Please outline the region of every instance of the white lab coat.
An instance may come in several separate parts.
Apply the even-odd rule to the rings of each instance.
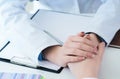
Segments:
[[[3,33],[8,33],[8,36],[17,37],[19,36],[23,41],[27,41],[25,42],[20,42],[21,45],[26,46],[27,50],[24,54],[31,58],[33,60],[37,63],[38,63],[38,56],[41,51],[49,46],[58,45],[60,44],[54,39],[45,33],[43,30],[35,28],[36,27],[32,25],[29,18],[29,14],[25,11],[25,6],[28,0],[0,0],[0,22],[1,26],[0,27],[0,31],[4,30],[5,32]],[[97,34],[103,38],[109,44],[115,34],[120,28],[120,9],[119,11],[120,5],[120,0],[106,0],[108,1],[104,1],[104,2],[98,10],[93,20],[88,27],[91,27],[86,30],[88,32],[93,32]],[[54,10],[66,12],[70,12],[74,13],[75,9],[76,9],[75,0],[57,0],[53,1],[49,0],[40,0],[43,4],[50,8]],[[93,26],[97,27],[93,29],[92,26]],[[28,51],[30,49],[33,51]]]

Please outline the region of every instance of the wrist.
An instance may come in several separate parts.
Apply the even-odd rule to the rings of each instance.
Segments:
[[[42,51],[44,58],[45,59],[49,60],[50,57],[55,57],[50,55],[55,55],[51,53],[53,53],[57,52],[59,49],[60,48],[62,47],[58,45],[55,46],[53,46],[49,47]]]
[[[97,73],[91,72],[88,73],[86,70],[87,73],[83,74],[81,74],[80,78],[77,79],[97,79],[98,76]]]

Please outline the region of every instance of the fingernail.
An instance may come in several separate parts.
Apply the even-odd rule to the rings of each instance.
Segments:
[[[85,32],[80,32],[83,34],[85,34]]]
[[[86,34],[83,32],[81,32],[81,35],[84,36]]]

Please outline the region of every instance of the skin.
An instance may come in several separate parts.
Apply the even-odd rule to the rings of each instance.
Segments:
[[[104,43],[100,43],[98,47],[98,52],[97,50],[98,54],[93,58],[89,59],[88,58],[81,62],[69,63],[68,66],[72,73],[75,75],[76,79],[82,79],[87,77],[90,78],[98,78],[98,74],[99,72],[100,66],[102,59],[103,54],[104,52],[105,44]]]
[[[91,58],[95,57],[95,56],[97,53],[97,47],[99,43],[98,39],[97,39],[96,35],[93,34],[85,35],[84,32],[80,32],[82,33],[78,33],[77,35],[73,35],[69,37],[68,38],[64,44],[63,46],[56,46],[50,47],[43,51],[45,55],[45,57],[48,61],[53,62],[53,63],[58,65],[61,66],[66,67],[68,63],[71,63],[83,61],[87,56],[87,58]]]
[[[66,41],[63,46],[55,46],[47,48],[48,49],[44,51],[45,57],[48,61],[53,62],[53,63],[58,65],[61,66],[65,67],[68,66],[71,71],[76,78],[77,79],[82,79],[88,77],[88,78],[90,77],[97,78],[100,67],[100,65],[102,58],[105,46],[105,44],[104,43],[100,43],[100,42],[96,35],[94,34],[85,34],[82,32],[76,35],[70,36]]]

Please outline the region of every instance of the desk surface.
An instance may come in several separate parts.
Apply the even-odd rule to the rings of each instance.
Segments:
[[[104,55],[103,60],[99,77],[101,79],[120,79],[120,74],[119,76],[120,72],[120,60],[119,62],[120,58],[120,49],[112,48],[108,48],[110,47],[106,48],[105,54]],[[46,77],[46,79],[75,79],[71,73],[70,73],[69,69],[66,68],[59,74],[52,73],[44,71],[38,70],[33,69],[19,66],[6,63],[2,62],[0,62],[0,71],[3,72],[1,71],[6,72],[12,72],[27,73],[31,73],[40,74]]]
[[[99,77],[101,79],[120,79],[120,74],[119,76],[120,72],[120,60],[119,62],[120,58],[120,49],[112,48],[107,48],[104,55],[103,60]],[[11,72],[26,73],[31,73],[40,74],[44,76],[45,76],[46,79],[75,79],[71,73],[70,72],[68,68],[65,68],[60,74],[56,74],[44,71],[38,70],[33,69],[20,66],[6,63],[2,62],[0,62],[0,72]]]

